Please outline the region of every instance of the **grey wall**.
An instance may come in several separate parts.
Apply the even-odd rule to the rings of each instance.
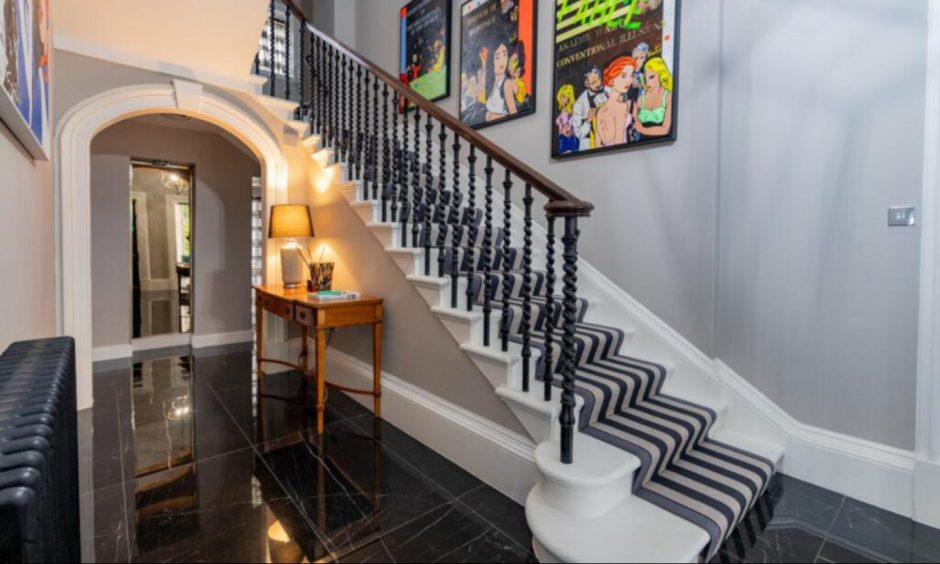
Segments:
[[[94,346],[106,346],[129,343],[130,333],[129,225],[127,208],[129,196],[128,169],[131,156],[196,164],[194,203],[194,335],[205,335],[249,330],[251,326],[250,311],[250,214],[251,178],[260,174],[257,162],[215,133],[184,130],[128,121],[111,126],[96,137],[92,145],[93,163],[93,226],[100,221],[107,226],[94,228],[92,242],[94,298],[93,308]],[[123,238],[120,251],[111,237]],[[100,198],[112,200],[107,204],[99,203]],[[123,191],[117,188],[123,181]]]
[[[725,0],[723,21],[722,154],[718,338],[717,355],[800,421],[903,448],[913,448],[920,229],[886,227],[887,206],[920,203],[922,176],[927,1],[858,0],[795,1],[789,0]]]
[[[55,332],[54,247],[54,225],[52,168],[48,162],[34,161],[4,124],[0,121],[0,273],[0,353],[13,341],[53,336]]]
[[[611,153],[601,156],[554,162],[549,158],[551,129],[553,12],[550,3],[539,2],[537,82],[537,113],[480,131],[573,193],[594,203],[597,209],[592,218],[582,223],[582,256],[707,353],[714,354],[714,335],[718,174],[718,128],[720,36],[720,14],[714,2],[683,2],[680,54],[681,104],[678,120],[679,142],[650,149]],[[356,0],[356,46],[364,55],[397,76],[398,34],[398,12],[401,3],[384,0]],[[439,104],[456,115],[459,89],[459,0],[454,0],[451,67],[452,95]]]

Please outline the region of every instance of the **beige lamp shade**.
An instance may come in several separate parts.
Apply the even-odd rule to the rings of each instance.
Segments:
[[[271,208],[269,227],[269,238],[286,238],[290,239],[303,238],[311,238],[315,236],[310,211],[308,205],[276,205]]]

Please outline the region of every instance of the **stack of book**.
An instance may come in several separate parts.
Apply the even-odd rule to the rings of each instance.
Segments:
[[[327,302],[347,301],[359,299],[361,298],[361,293],[357,291],[325,290],[324,291],[312,292],[308,294],[309,298],[314,301],[326,303]]]

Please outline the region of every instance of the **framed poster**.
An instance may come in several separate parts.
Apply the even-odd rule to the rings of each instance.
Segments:
[[[477,129],[534,113],[536,106],[535,96],[537,0],[467,0],[461,7],[460,112],[460,117],[463,122]]]
[[[433,103],[450,95],[450,69],[449,64],[451,48],[451,15],[450,0],[413,0],[400,10],[400,80]]]
[[[552,157],[568,157],[675,140],[678,102],[678,53],[680,0],[556,0],[555,13],[554,71]]]
[[[49,10],[49,0],[0,0],[0,118],[35,159],[47,160],[51,157],[52,130],[50,120],[50,66],[51,40]]]

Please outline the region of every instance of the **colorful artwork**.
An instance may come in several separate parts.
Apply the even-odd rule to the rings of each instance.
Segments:
[[[449,0],[414,0],[400,10],[400,80],[430,101],[437,101],[450,95],[450,33],[451,12]]]
[[[30,152],[34,158],[47,160],[51,153],[50,94],[50,66],[51,38],[48,0],[0,0],[0,92],[0,118]]]
[[[537,16],[535,0],[469,0],[461,6],[461,44],[460,117],[463,122],[475,128],[483,127],[533,113],[535,109],[536,29]]]
[[[679,0],[555,0],[555,47],[552,154],[555,158],[676,140],[677,78],[679,15]]]

